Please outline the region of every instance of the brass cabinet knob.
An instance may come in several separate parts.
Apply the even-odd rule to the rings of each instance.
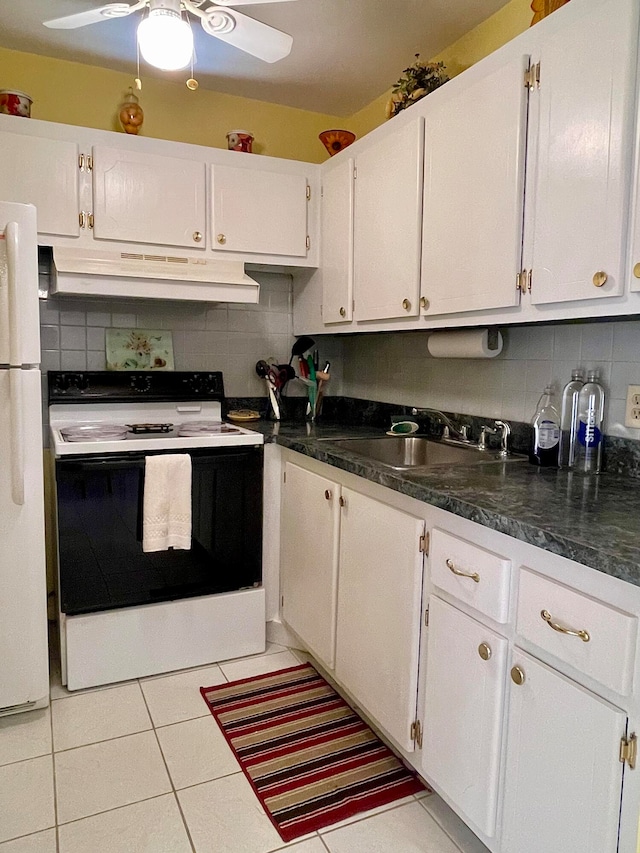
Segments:
[[[636,278],[640,278],[640,263],[636,263],[633,269],[633,274]]]
[[[193,240],[196,242],[201,242],[202,238],[202,233],[198,231],[193,232]]]
[[[402,307],[407,311],[411,309],[411,302],[406,297],[402,302]]]
[[[420,298],[420,305],[422,309],[427,310],[430,306],[429,300],[425,297],[424,296]]]
[[[339,312],[340,315],[343,319],[346,315],[346,310],[344,307],[340,307]]]
[[[332,495],[331,491],[327,489],[324,493],[325,499],[328,501],[330,501],[332,497]]]
[[[593,276],[593,282],[594,286],[598,287],[602,287],[608,280],[608,276],[606,272],[602,271],[597,271]]]
[[[487,661],[491,658],[492,652],[490,646],[486,643],[481,643],[478,647],[478,653],[482,660]]]
[[[226,235],[222,233],[218,234],[216,239],[219,244],[224,245],[226,242]]]
[[[511,678],[514,683],[519,686],[525,682],[525,674],[523,670],[518,666],[514,666],[511,670]]]

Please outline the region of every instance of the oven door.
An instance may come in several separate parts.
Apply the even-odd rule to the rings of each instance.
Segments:
[[[134,453],[65,457],[56,461],[59,556],[59,591],[61,612],[71,615],[230,591],[259,586],[261,582],[263,448],[258,447],[192,449],[192,542],[190,550],[174,550],[146,553],[142,551],[142,520],[145,456],[153,454]]]

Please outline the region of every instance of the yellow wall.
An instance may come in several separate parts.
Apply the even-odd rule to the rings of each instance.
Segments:
[[[508,4],[441,53],[431,59],[444,62],[450,78],[455,76],[524,31],[529,27],[533,15],[528,0],[511,0]],[[391,85],[389,90],[351,117],[344,126],[352,131],[359,137],[366,134],[385,121],[385,107],[391,91]],[[407,62],[408,66],[414,57],[409,57]],[[399,69],[397,77],[401,77],[402,69]]]
[[[194,92],[189,91],[184,84],[146,77],[139,99],[145,114],[142,136],[226,148],[226,132],[237,128],[250,130],[255,136],[254,153],[319,163],[326,159],[326,150],[317,137],[322,130],[343,126],[345,119],[332,116],[219,93],[201,88]],[[117,121],[118,105],[133,80],[134,75],[57,59],[0,48],[0,75],[2,88],[14,87],[33,97],[32,118],[107,130],[121,130]]]
[[[201,88],[194,92],[187,90],[184,84],[146,76],[140,98],[145,114],[143,136],[224,148],[227,131],[237,128],[249,129],[255,135],[254,152],[266,155],[322,163],[328,156],[317,136],[322,130],[339,127],[351,129],[359,138],[384,122],[388,91],[351,117],[337,117],[219,93]],[[26,91],[33,99],[32,116],[38,119],[108,130],[121,130],[117,120],[117,109],[123,95],[132,83],[133,74],[0,48],[1,87]],[[532,15],[528,0],[511,0],[505,7],[463,37],[434,59],[445,62],[449,76],[454,76],[529,27]]]

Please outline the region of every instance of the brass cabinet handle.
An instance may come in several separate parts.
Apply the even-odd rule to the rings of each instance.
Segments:
[[[525,674],[523,670],[518,666],[514,666],[511,670],[510,674],[512,680],[516,685],[521,686],[525,681]]]
[[[639,278],[640,278],[640,263],[636,263],[633,269],[633,273],[634,277]]]
[[[340,307],[339,312],[340,315],[343,319],[346,315],[346,310],[344,307]]]
[[[331,500],[332,496],[332,495],[331,491],[327,489],[324,493],[325,498],[327,501]]]
[[[565,627],[553,621],[552,615],[546,610],[542,610],[540,614],[541,617],[553,630],[563,634],[579,637],[584,642],[590,642],[590,634],[585,630],[573,630]]]
[[[89,213],[87,219],[87,224],[89,229],[93,229],[94,227],[94,217],[93,213]]]
[[[222,233],[218,234],[216,239],[219,244],[224,245],[226,242],[226,235]]]
[[[480,575],[477,573],[468,573],[461,570],[456,567],[454,563],[451,559],[447,559],[446,564],[447,568],[454,574],[458,576],[467,578],[471,579],[476,583],[480,583]]]
[[[342,496],[340,496],[339,501],[339,505],[344,508],[346,505],[346,499]]]
[[[420,298],[420,305],[422,309],[427,310],[430,306],[429,300],[425,297],[424,296]]]
[[[409,299],[405,298],[402,302],[402,307],[407,311],[411,309],[411,303]]]
[[[492,652],[490,646],[486,643],[481,643],[478,647],[478,653],[482,660],[487,661],[491,658]]]
[[[593,276],[593,282],[594,286],[598,287],[602,287],[606,283],[608,279],[607,273],[603,271],[597,271]]]
[[[86,227],[86,213],[82,210],[79,214],[79,225],[82,229]]]

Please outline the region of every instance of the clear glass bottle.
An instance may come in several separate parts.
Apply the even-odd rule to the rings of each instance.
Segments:
[[[533,445],[529,458],[531,463],[545,467],[558,465],[558,453],[560,434],[560,417],[554,402],[554,394],[551,386],[547,386],[539,399],[532,423],[533,427]]]
[[[596,474],[600,472],[603,440],[605,395],[604,389],[598,381],[598,371],[588,373],[587,383],[580,390],[578,400],[578,428],[574,469],[586,474],[592,473]]]
[[[576,446],[578,429],[578,401],[579,393],[584,384],[584,374],[580,369],[574,369],[571,380],[563,389],[561,408],[559,454],[558,464],[562,468],[572,468],[575,463]]]

